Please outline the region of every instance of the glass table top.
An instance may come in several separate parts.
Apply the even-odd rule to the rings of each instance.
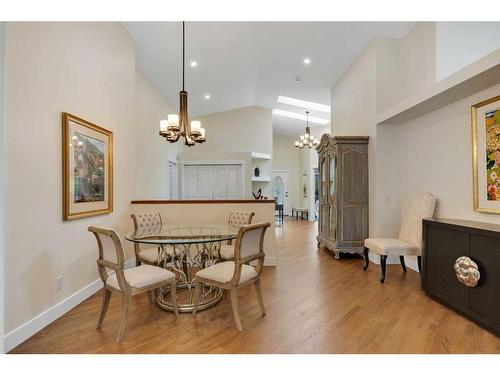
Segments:
[[[232,225],[226,224],[186,224],[182,225],[163,225],[155,227],[151,227],[144,230],[137,230],[125,236],[127,240],[138,243],[153,244],[165,244],[169,245],[214,242],[234,239],[237,237],[238,229]]]

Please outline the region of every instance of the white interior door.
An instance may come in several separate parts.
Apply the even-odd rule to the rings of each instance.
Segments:
[[[199,194],[198,199],[203,200],[208,200],[213,199],[212,186],[212,180],[211,176],[212,168],[209,166],[199,166],[198,169],[199,173],[198,182],[198,190]]]
[[[218,200],[223,199],[227,199],[228,197],[227,171],[227,166],[213,166],[213,191],[214,199]]]
[[[169,199],[173,200],[178,199],[177,192],[177,163],[173,161],[169,160],[168,164],[169,166],[168,175],[169,181],[168,179],[169,193]]]
[[[227,173],[228,199],[240,199],[243,197],[242,174],[242,169],[240,165],[234,166],[227,166]]]
[[[290,194],[289,190],[290,184],[290,177],[288,171],[273,171],[272,176],[273,176],[272,185],[272,195],[278,204],[283,204],[283,215],[290,215]]]
[[[181,188],[184,199],[203,200],[209,200],[214,199],[218,200],[237,199],[242,199],[244,195],[243,182],[243,169],[242,165],[236,164],[229,164],[225,165],[221,164],[208,165],[196,164],[190,164],[188,165],[183,165],[183,175]]]

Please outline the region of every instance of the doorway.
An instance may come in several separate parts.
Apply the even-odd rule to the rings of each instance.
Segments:
[[[288,216],[290,213],[290,189],[289,191],[290,184],[290,180],[289,171],[272,171],[272,195],[273,199],[275,199],[277,204],[283,204],[283,214]]]

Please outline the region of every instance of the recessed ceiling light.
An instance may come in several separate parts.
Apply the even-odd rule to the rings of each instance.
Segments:
[[[303,62],[305,65],[309,65],[311,62],[310,58],[306,58],[308,57],[304,58]]]
[[[197,67],[197,62],[195,61],[191,61],[190,64],[191,67]]]
[[[322,112],[329,113],[331,112],[330,106],[318,103],[303,100],[295,98],[283,96],[278,96],[277,102],[280,103],[299,107]]]
[[[301,114],[278,109],[273,109],[272,111],[273,115],[285,116],[286,117],[302,120],[306,121],[306,115]],[[329,120],[321,118],[315,117],[311,117],[310,115],[309,120],[309,122],[315,123],[323,125],[328,124]]]
[[[208,94],[207,94],[203,96],[205,97],[204,98],[207,100],[211,98],[212,97]]]

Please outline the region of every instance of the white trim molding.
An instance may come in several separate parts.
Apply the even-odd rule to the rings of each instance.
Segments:
[[[4,340],[4,350],[7,352],[13,349],[47,326],[66,313],[96,293],[101,289],[103,285],[102,281],[99,279],[94,281],[40,314],[5,335]],[[125,262],[125,268],[129,268],[135,265],[135,257]]]

